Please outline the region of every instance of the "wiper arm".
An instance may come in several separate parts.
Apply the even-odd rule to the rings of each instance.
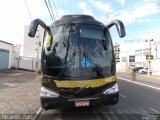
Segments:
[[[70,34],[68,35],[67,44],[67,48],[63,42],[63,44],[66,48],[65,63],[64,61],[65,64],[60,72],[59,76],[58,74],[58,79],[60,79],[62,75],[63,75],[67,68],[67,63],[68,65],[67,60],[68,54],[70,45],[69,42],[70,38]],[[64,38],[65,38],[65,37],[64,36]],[[75,51],[74,50],[74,52],[75,52]],[[74,57],[74,54],[73,55]]]
[[[93,62],[93,61],[87,52],[85,51],[83,55],[84,55],[85,58],[85,60],[87,55],[91,60],[92,66],[93,64],[92,70],[96,72],[98,77],[99,76],[100,76],[104,78],[105,77],[101,71],[103,71],[103,69],[99,66]]]
[[[73,69],[74,69],[74,65],[76,53],[74,48],[74,51],[72,55],[72,57],[69,62],[66,62],[63,67],[58,76],[58,79],[60,79],[67,69],[67,66],[70,61],[74,59],[73,65]]]
[[[96,72],[98,76],[100,76],[104,78],[105,77],[101,71],[102,71],[102,68],[97,65],[95,66],[93,66],[92,70]]]

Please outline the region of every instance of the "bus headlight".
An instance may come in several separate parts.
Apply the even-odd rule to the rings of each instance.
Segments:
[[[103,93],[104,94],[110,94],[115,93],[119,91],[119,87],[117,83],[115,85],[110,88],[106,89]]]
[[[55,93],[57,92],[52,91],[45,87],[41,87],[41,90],[40,97],[56,97],[54,98],[59,97],[59,94]]]

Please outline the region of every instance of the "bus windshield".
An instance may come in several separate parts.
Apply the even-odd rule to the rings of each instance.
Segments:
[[[112,46],[112,42],[110,36],[109,31],[104,31],[104,28],[98,26],[88,25],[82,25],[84,24],[77,25],[72,24],[68,25],[63,25],[57,26],[52,28],[53,39],[52,42],[51,49],[52,50],[48,51],[45,46],[45,41],[44,44],[43,55],[44,59],[43,64],[44,70],[44,74],[48,76],[51,76],[58,79],[81,79],[94,78],[111,75],[112,73],[113,53]],[[101,73],[102,75],[98,74]],[[96,68],[96,70],[93,69]]]

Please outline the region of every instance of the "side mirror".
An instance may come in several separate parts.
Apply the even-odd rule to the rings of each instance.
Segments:
[[[49,29],[49,28],[43,21],[39,19],[36,19],[32,21],[29,28],[28,35],[30,37],[35,37],[35,36],[37,29],[38,25],[40,25],[45,29]]]
[[[113,25],[117,25],[116,26],[119,36],[119,37],[123,38],[121,37],[125,37],[126,34],[124,25],[122,21],[118,20],[115,20],[111,21],[108,25],[107,23],[106,28],[108,28],[108,29],[112,27]]]

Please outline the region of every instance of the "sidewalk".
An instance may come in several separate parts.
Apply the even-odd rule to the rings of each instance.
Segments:
[[[136,80],[134,81],[144,82],[157,85],[160,86],[160,77],[158,76],[154,76],[150,75],[149,77],[145,74],[140,74],[136,73]],[[118,72],[117,75],[117,77],[126,78],[131,79],[132,81],[132,77],[131,73],[127,72]]]

